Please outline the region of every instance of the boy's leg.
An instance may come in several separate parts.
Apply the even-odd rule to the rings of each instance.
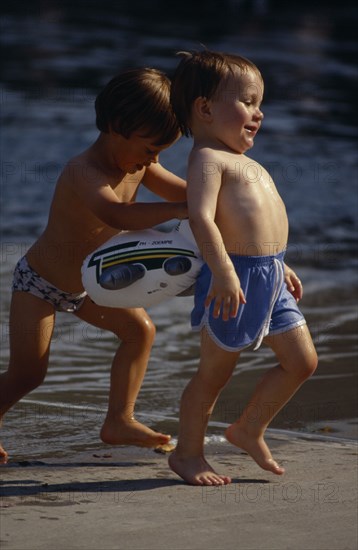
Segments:
[[[275,353],[280,364],[267,372],[257,386],[249,402],[238,421],[231,425],[226,431],[228,441],[246,451],[264,469],[279,475],[284,473],[284,469],[279,466],[273,459],[270,451],[264,440],[264,433],[271,421],[296,392],[305,380],[315,372],[317,364],[317,355],[308,328],[304,325],[287,332],[267,337],[264,342],[270,346]]]
[[[0,420],[7,411],[24,396],[41,384],[46,374],[51,340],[54,326],[55,314],[53,307],[45,301],[25,292],[14,292],[11,301],[9,330],[10,342],[10,360],[8,370],[0,376]],[[6,462],[7,453],[0,445],[0,462]]]
[[[219,394],[231,376],[236,364],[239,354],[225,351],[217,346],[208,335],[204,328],[201,335],[201,351],[200,362],[198,370],[184,390],[181,400],[178,444],[175,450],[169,457],[169,464],[172,470],[189,483],[196,485],[220,485],[230,483],[230,478],[215,473],[204,457],[204,438],[209,419]]]
[[[110,331],[117,335],[121,342],[112,362],[108,410],[106,418],[101,430],[101,439],[106,443],[113,445],[133,445],[147,447],[155,447],[166,443],[170,440],[170,436],[156,432],[137,421],[134,417],[135,404],[145,373],[155,335],[155,328],[150,318],[143,309],[125,309],[102,307],[95,304],[87,297],[84,303],[76,315],[83,320],[99,328]]]

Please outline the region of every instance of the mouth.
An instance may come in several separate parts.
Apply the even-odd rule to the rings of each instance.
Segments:
[[[245,126],[244,128],[247,133],[250,134],[251,137],[254,137],[256,134],[258,130],[258,127],[254,126]]]

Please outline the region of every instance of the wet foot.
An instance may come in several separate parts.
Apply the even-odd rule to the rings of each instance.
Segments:
[[[0,442],[0,464],[6,464],[8,460],[8,454],[2,446]]]
[[[134,419],[129,422],[123,423],[114,422],[107,419],[104,423],[100,433],[101,440],[105,443],[112,445],[130,445],[149,448],[156,448],[159,446],[167,444],[172,437],[153,430]]]
[[[231,477],[220,475],[216,473],[203,457],[199,457],[181,458],[175,450],[169,457],[168,461],[171,469],[185,481],[192,485],[209,486],[213,486],[225,485],[231,483]]]
[[[260,467],[277,475],[281,475],[285,472],[284,468],[280,467],[276,461],[274,460],[268,447],[262,435],[258,438],[250,436],[246,431],[239,427],[239,423],[234,423],[226,429],[225,436],[229,442],[247,452],[255,461]]]

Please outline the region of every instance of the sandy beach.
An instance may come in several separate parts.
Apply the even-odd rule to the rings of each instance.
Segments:
[[[276,458],[286,467],[286,473],[282,478],[264,472],[246,455],[226,444],[208,447],[208,458],[218,471],[232,476],[233,484],[222,487],[196,487],[187,485],[167,468],[167,456],[148,450],[119,448],[78,456],[75,461],[57,460],[11,462],[1,469],[1,501],[0,545],[2,550],[123,549],[140,550],[185,549],[298,550],[354,550],[358,547],[357,527],[357,446],[354,441],[314,436],[302,436],[272,432],[268,439]]]

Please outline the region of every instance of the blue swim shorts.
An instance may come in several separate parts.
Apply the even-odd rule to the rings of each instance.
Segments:
[[[296,301],[287,289],[284,279],[284,252],[274,256],[245,256],[229,255],[232,261],[241,283],[242,289],[246,298],[246,304],[240,304],[237,316],[224,322],[221,315],[217,318],[213,317],[214,300],[207,308],[204,304],[211,285],[212,275],[207,263],[203,265],[196,282],[194,303],[194,307],[191,314],[191,323],[193,331],[198,331],[205,327],[212,340],[221,348],[228,351],[239,351],[254,344],[257,350],[265,336],[286,332],[296,327],[307,324],[297,305]]]
[[[15,267],[12,287],[12,291],[18,291],[27,292],[48,302],[53,306],[56,311],[67,312],[73,313],[79,309],[83,303],[87,294],[86,292],[76,293],[70,293],[60,290],[44,279],[35,271],[30,267],[25,256],[20,259]]]

